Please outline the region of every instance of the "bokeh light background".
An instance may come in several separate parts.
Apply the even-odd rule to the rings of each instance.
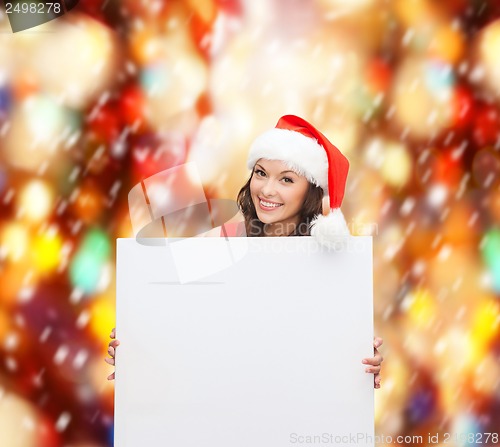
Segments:
[[[0,444],[4,447],[112,446],[113,416],[113,384],[105,380],[111,369],[103,360],[114,319],[115,238],[132,236],[126,194],[137,182],[167,168],[189,161],[198,161],[208,197],[233,199],[248,176],[245,164],[247,149],[253,137],[274,125],[281,114],[295,113],[311,121],[337,144],[352,162],[343,209],[354,234],[374,233],[376,334],[385,338],[382,388],[376,392],[376,433],[381,436],[441,434],[439,445],[444,445],[444,433],[463,434],[500,431],[500,2],[493,0],[187,0],[181,1],[133,0],[111,1],[82,0],[77,8],[64,17],[28,31],[12,34],[6,15],[0,17]],[[446,445],[466,445],[452,437]]]

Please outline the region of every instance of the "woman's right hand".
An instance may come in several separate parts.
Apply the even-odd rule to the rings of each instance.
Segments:
[[[115,339],[116,335],[115,328],[113,328],[111,332],[110,337],[112,340],[108,345],[108,353],[110,357],[105,357],[105,362],[111,365],[115,365],[115,353],[116,347],[120,344],[119,340]],[[107,379],[110,380],[114,380],[115,378],[115,372],[114,372],[108,376]]]

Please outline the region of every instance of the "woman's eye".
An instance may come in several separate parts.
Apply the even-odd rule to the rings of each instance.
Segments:
[[[260,169],[255,169],[254,173],[255,172],[258,176],[265,176],[265,172]]]
[[[289,177],[284,177],[283,180],[287,183],[295,183],[292,181],[294,180]]]

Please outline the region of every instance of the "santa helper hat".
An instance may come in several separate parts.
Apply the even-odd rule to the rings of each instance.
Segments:
[[[324,196],[328,195],[330,211],[326,216],[321,214],[315,217],[311,223],[311,234],[323,245],[333,248],[346,241],[346,237],[350,234],[344,217],[340,208],[344,196],[345,186],[349,168],[349,163],[346,157],[318,130],[302,118],[292,115],[285,115],[279,119],[276,127],[264,133],[255,139],[250,148],[247,164],[249,169],[253,169],[256,163],[260,158],[284,161],[291,170],[306,177],[308,181],[322,188]]]

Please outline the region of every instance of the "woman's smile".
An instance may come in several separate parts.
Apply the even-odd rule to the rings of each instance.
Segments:
[[[283,203],[279,203],[270,201],[259,197],[259,207],[264,211],[273,211],[282,206],[283,206]]]

